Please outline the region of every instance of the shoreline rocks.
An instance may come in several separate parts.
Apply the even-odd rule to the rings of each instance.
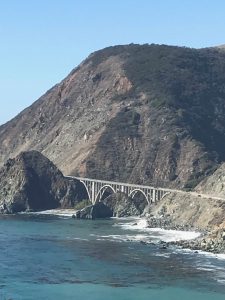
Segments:
[[[195,239],[189,240],[183,240],[172,242],[164,243],[168,245],[167,246],[171,245],[175,245],[180,247],[189,249],[194,250],[199,250],[209,252],[216,254],[221,254],[225,253],[225,228],[216,229],[212,230],[206,229],[205,230],[197,228],[187,224],[184,225],[174,224],[172,220],[169,216],[162,216],[159,218],[152,216],[147,219],[148,227],[153,228],[162,228],[168,230],[194,231],[197,231],[201,233],[201,236]]]
[[[225,252],[225,229],[218,229],[220,230],[216,230],[209,232],[210,233],[204,235],[199,238],[193,240],[187,241],[178,241],[174,243],[174,244],[183,248],[187,248],[193,250],[199,250],[209,252],[216,254],[224,254]]]
[[[115,217],[120,217],[135,216],[139,216],[142,212],[139,207],[134,201],[134,200],[129,197],[125,194],[121,192],[117,192],[117,193],[112,194],[107,197],[101,201],[106,205],[106,206],[110,208],[113,214],[112,216]]]
[[[161,201],[155,205],[147,207],[142,215],[146,217],[149,227],[157,227],[172,230],[197,231],[201,233],[201,236],[192,240],[186,240],[174,242],[172,244],[183,248],[187,248],[198,251],[199,250],[215,253],[225,253],[225,227],[224,202],[220,200],[209,198],[200,198],[189,193],[180,196],[179,193],[170,193]]]
[[[91,220],[102,218],[109,218],[113,216],[113,214],[112,210],[103,203],[101,202],[98,203],[93,205],[86,206],[84,209],[78,210],[74,216],[75,218],[80,219],[93,219]]]

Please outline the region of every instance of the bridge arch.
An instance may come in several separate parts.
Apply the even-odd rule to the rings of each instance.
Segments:
[[[163,193],[162,197],[159,199],[161,200],[166,196],[170,194],[170,192],[167,192]]]
[[[127,195],[133,199],[135,195],[139,192],[144,196],[148,204],[149,202],[147,195],[140,189],[138,188],[133,190],[128,194],[130,195]]]
[[[116,193],[115,189],[110,185],[106,184],[107,185],[103,185],[97,193],[96,197],[95,198],[95,203],[100,202],[101,202],[103,194],[105,193],[107,189],[112,189],[110,190],[114,193]]]
[[[84,181],[83,180],[79,180],[83,185],[85,188],[88,196],[88,200],[91,201],[92,201],[88,187]]]
[[[129,196],[131,198],[134,205],[141,215],[142,212],[143,214],[144,209],[149,205],[149,201],[147,192],[146,190],[146,194],[144,190],[143,190],[139,188],[134,188],[134,189],[130,191]],[[137,197],[134,196],[137,194],[139,194],[139,196]]]

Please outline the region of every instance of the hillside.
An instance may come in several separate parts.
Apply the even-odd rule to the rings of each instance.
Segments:
[[[196,186],[195,190],[200,193],[203,193],[216,197],[224,198],[225,200],[225,163],[223,163],[212,175],[208,176],[203,180]]]
[[[225,52],[216,48],[200,49],[193,49],[161,45],[132,45],[110,47],[93,53],[62,81],[51,89],[37,101],[12,120],[0,127],[0,164],[26,150],[38,150],[54,162],[64,173],[90,177],[163,186],[192,188],[203,178],[214,171],[221,162],[225,161]]]

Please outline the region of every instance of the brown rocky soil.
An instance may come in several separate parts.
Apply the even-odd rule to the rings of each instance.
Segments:
[[[210,195],[214,197],[220,197],[225,199],[225,163],[223,163],[212,175],[207,177],[198,184],[195,189],[196,192],[203,193]]]

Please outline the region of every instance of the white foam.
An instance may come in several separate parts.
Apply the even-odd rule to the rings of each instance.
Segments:
[[[198,270],[207,271],[215,271],[215,269],[214,268],[204,267],[197,267]]]
[[[182,240],[189,240],[194,239],[202,235],[198,232],[194,231],[186,231],[172,230],[168,230],[160,228],[150,228],[148,227],[148,223],[146,219],[139,219],[141,218],[137,219],[137,222],[119,223],[114,226],[120,226],[122,229],[127,230],[137,231],[141,233],[148,233],[148,238],[151,238],[164,241],[165,242],[170,242]]]
[[[111,217],[111,219],[122,220],[133,220],[133,221],[137,220],[141,220],[142,218],[141,217],[133,216],[129,216],[127,217]]]
[[[217,279],[217,282],[222,284],[225,285],[225,279]]]
[[[194,254],[204,255],[206,257],[211,258],[215,258],[221,260],[225,260],[225,254],[217,254],[205,251],[199,250],[197,250],[197,253],[196,252],[196,250],[188,249],[187,248],[183,249],[177,248],[175,252],[181,252],[188,255],[191,253],[196,253]],[[211,261],[210,263],[210,267],[212,265]],[[214,268],[214,265],[213,266]],[[222,269],[223,271],[223,268]]]
[[[72,209],[50,209],[52,210],[47,210],[36,212],[30,212],[27,214],[42,215],[52,215],[64,217],[72,217],[76,212],[76,210]]]
[[[122,235],[102,235],[100,236],[91,234],[93,235],[91,236],[96,236],[97,238],[97,240],[101,240],[122,241],[127,241],[138,242],[143,241],[147,242],[149,241],[149,237],[150,236],[141,234],[133,235],[128,235],[130,234]]]
[[[225,254],[216,254],[216,256],[218,259],[225,260]]]
[[[169,258],[170,256],[170,254],[166,253],[156,253],[155,256]]]
[[[221,259],[219,260],[225,260],[225,254],[217,254],[213,253],[200,250],[198,250],[198,253],[208,257],[210,258],[214,257],[213,258]]]
[[[72,239],[74,240],[89,241],[88,239],[84,238],[73,237]],[[67,239],[71,239],[70,237]]]

